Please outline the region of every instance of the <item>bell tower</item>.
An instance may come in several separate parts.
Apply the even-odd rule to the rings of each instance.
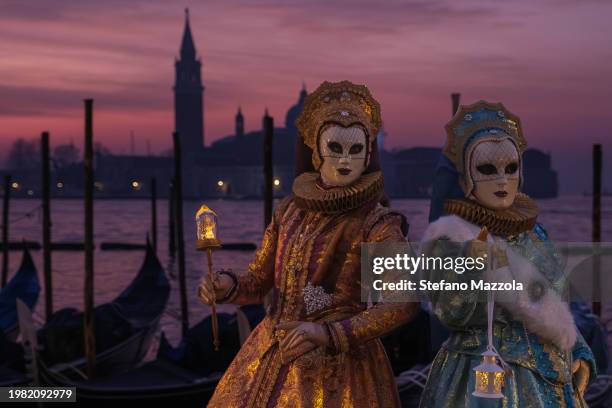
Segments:
[[[185,24],[180,51],[180,57],[175,62],[174,104],[175,108],[175,128],[181,139],[181,146],[185,156],[189,157],[202,151],[204,146],[204,137],[203,96],[204,89],[201,76],[201,61],[197,58],[195,46],[190,27],[189,10],[185,8]]]
[[[241,108],[239,107],[236,115],[235,122],[235,135],[239,137],[243,136],[244,134],[244,117],[241,111]]]

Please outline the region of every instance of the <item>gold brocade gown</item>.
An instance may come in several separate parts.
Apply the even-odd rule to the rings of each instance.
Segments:
[[[394,377],[382,344],[377,338],[414,317],[419,303],[380,303],[368,310],[361,301],[360,272],[360,242],[403,241],[405,235],[402,231],[403,216],[381,206],[376,195],[369,197],[365,193],[362,205],[350,210],[331,214],[309,208],[314,203],[291,196],[281,202],[265,232],[262,244],[245,275],[233,275],[237,283],[236,290],[227,302],[239,304],[260,303],[269,290],[273,289],[273,303],[265,318],[253,331],[221,379],[208,406],[224,408],[239,407],[396,407],[400,405]],[[330,346],[307,351],[299,356],[282,356],[278,344],[279,330],[274,329],[277,323],[287,321],[306,321],[327,322],[330,333]]]

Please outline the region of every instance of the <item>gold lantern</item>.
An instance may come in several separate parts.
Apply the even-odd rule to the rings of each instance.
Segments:
[[[471,394],[477,397],[496,399],[504,397],[501,391],[504,384],[504,370],[497,363],[498,354],[491,349],[487,349],[482,355],[483,359],[480,365],[474,368],[475,376],[475,391]]]
[[[208,271],[210,277],[212,274],[212,249],[222,247],[217,237],[217,214],[206,205],[202,205],[197,212],[195,216],[197,231],[197,237],[196,248],[200,251],[207,251]],[[214,298],[211,307],[211,319],[214,350],[218,352],[220,343],[218,329],[218,319],[216,311],[216,304]]]
[[[220,243],[217,237],[217,214],[207,206],[203,204],[197,212],[195,217],[197,228],[197,250],[205,250],[211,248],[216,248],[220,247]]]

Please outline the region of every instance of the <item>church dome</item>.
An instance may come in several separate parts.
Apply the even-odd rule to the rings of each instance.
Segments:
[[[305,97],[307,96],[307,92],[304,84],[299,96],[298,102],[290,108],[287,112],[285,120],[285,127],[292,130],[296,129],[295,122],[299,114],[303,109]]]

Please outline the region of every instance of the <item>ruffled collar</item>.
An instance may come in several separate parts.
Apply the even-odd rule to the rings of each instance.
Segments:
[[[340,187],[324,187],[319,183],[319,172],[307,172],[300,175],[294,180],[293,187],[293,192],[295,196],[295,203],[301,208],[329,214],[346,212],[360,207],[369,202],[377,201],[382,197],[383,191],[383,179],[381,170],[363,175],[351,185]]]
[[[492,234],[505,237],[517,235],[523,232],[531,230],[535,225],[539,211],[535,201],[523,193],[519,193],[511,207],[501,210],[495,210],[484,207],[474,201],[466,199],[455,199],[447,200],[444,205],[444,212],[447,214],[453,214],[481,227],[486,226]]]

